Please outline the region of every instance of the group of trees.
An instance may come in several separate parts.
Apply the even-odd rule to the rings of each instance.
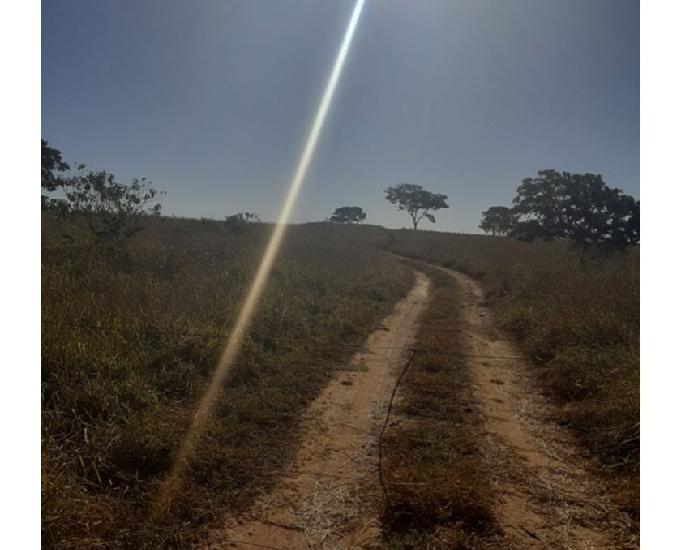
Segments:
[[[146,215],[158,215],[161,211],[161,205],[157,201],[160,192],[151,186],[146,178],[134,179],[128,184],[118,182],[114,175],[105,171],[91,171],[86,169],[85,165],[79,165],[75,173],[70,172],[71,168],[63,159],[60,151],[50,146],[45,140],[41,140],[41,186],[44,193],[58,193],[56,198],[50,195],[42,194],[42,208],[54,210],[60,214],[72,213],[83,217],[92,233],[99,240],[123,239],[132,236],[142,228],[141,218]]]
[[[87,170],[85,165],[79,165],[76,174],[71,173],[71,167],[63,160],[61,152],[41,139],[41,185],[44,193],[57,193],[57,197],[46,194],[41,195],[43,208],[54,210],[62,214],[77,213],[85,218],[90,229],[98,239],[109,237],[126,238],[141,230],[140,219],[145,215],[161,214],[161,205],[155,201],[160,194],[145,178],[132,180],[128,185],[117,181],[113,174],[103,171],[95,172]],[[412,221],[413,229],[417,229],[419,222],[424,218],[435,223],[433,212],[442,208],[448,208],[446,195],[429,192],[419,185],[403,183],[384,190],[386,199],[397,206],[398,210],[407,212]],[[367,217],[365,212],[360,206],[344,206],[336,209],[328,221],[340,223],[363,223]],[[241,212],[225,218],[225,226],[231,230],[242,230],[248,223],[261,221],[254,212]]]
[[[397,205],[398,210],[407,212],[412,221],[413,229],[416,230],[420,221],[424,218],[428,219],[432,224],[436,221],[432,211],[448,207],[446,195],[429,192],[419,185],[407,183],[402,183],[396,186],[387,187],[384,191],[387,200],[393,204]],[[366,214],[360,206],[345,206],[336,209],[328,221],[343,223],[362,223],[366,218]]]
[[[541,170],[536,177],[524,179],[518,188],[512,207],[494,206],[483,212],[480,228],[494,235],[506,235],[528,241],[537,239],[550,240],[562,238],[569,239],[582,247],[593,245],[605,248],[621,248],[638,244],[640,236],[640,202],[618,189],[607,186],[599,174],[576,174],[551,170]]]
[[[573,240],[577,245],[619,248],[638,244],[640,236],[640,202],[618,189],[609,187],[598,174],[576,174],[551,170],[540,170],[536,177],[525,178],[517,189],[512,207],[493,206],[483,212],[479,228],[493,235],[505,235],[528,241],[537,239],[550,240],[562,238]],[[145,178],[132,180],[129,184],[118,182],[113,174],[103,171],[90,171],[80,164],[74,174],[69,164],[63,160],[61,152],[41,139],[41,185],[44,192],[58,195],[42,195],[42,206],[63,213],[77,213],[85,218],[90,229],[97,238],[126,238],[141,230],[140,220],[144,215],[160,215],[161,207],[157,200],[160,193]],[[416,184],[402,183],[383,190],[387,200],[409,215],[415,231],[423,218],[435,223],[434,211],[448,207],[446,195],[431,192]],[[360,206],[344,206],[336,209],[328,221],[340,223],[363,223],[367,216]],[[254,212],[242,212],[225,219],[226,227],[239,229],[250,222],[261,221]]]

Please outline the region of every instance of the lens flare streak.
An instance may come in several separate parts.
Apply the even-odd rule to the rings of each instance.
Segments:
[[[181,445],[170,473],[162,486],[155,512],[161,512],[167,509],[170,504],[172,496],[180,487],[182,475],[187,464],[212,412],[224,380],[229,373],[240,350],[243,339],[253,319],[259,300],[266,285],[273,265],[279,250],[294,206],[312,158],[341,74],[365,0],[357,0],[355,5],[324,92],[310,130],[278,219],[232,331],[228,336],[227,341],[208,387],[200,401],[187,434]]]

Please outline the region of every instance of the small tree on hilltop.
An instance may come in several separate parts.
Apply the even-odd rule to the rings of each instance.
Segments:
[[[333,222],[344,223],[362,223],[366,218],[366,214],[361,207],[355,206],[344,206],[336,209],[329,220]]]
[[[224,217],[226,222],[251,223],[256,223],[261,221],[259,216],[256,213],[244,211],[236,214]]]
[[[485,233],[492,233],[492,235],[507,235],[513,228],[517,219],[517,215],[511,208],[500,206],[494,206],[482,212],[482,220],[479,226]]]
[[[526,178],[518,188],[513,210],[520,217],[510,234],[523,240],[567,238],[573,239],[578,246],[596,245],[603,247],[621,248],[639,243],[640,225],[640,203],[619,189],[607,187],[600,174],[574,174],[552,170],[541,170],[536,178]]]
[[[239,213],[225,217],[225,227],[232,232],[243,232],[249,223],[257,223],[261,221],[260,217],[255,212],[239,212]]]
[[[402,183],[393,187],[388,187],[384,190],[387,200],[393,204],[396,204],[399,211],[406,211],[410,216],[412,220],[414,230],[416,230],[420,221],[424,218],[428,219],[431,223],[435,223],[435,218],[432,211],[450,207],[446,202],[447,195],[433,193],[426,190],[420,185],[406,183]]]

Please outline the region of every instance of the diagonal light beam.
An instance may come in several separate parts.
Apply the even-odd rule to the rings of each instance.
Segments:
[[[173,495],[180,487],[182,475],[211,414],[225,378],[230,372],[240,349],[245,335],[251,323],[260,298],[266,285],[274,262],[280,249],[291,213],[305,178],[338,83],[365,0],[356,0],[351,16],[315,117],[311,127],[277,222],[252,283],[247,293],[234,327],[228,336],[226,344],[205,394],[201,398],[187,434],[184,439],[169,475],[161,488],[160,494],[154,513],[162,512],[168,509]]]

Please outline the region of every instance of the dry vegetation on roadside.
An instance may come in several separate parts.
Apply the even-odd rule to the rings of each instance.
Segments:
[[[434,286],[428,307],[422,315],[414,347],[425,351],[416,353],[400,385],[399,400],[395,412],[397,423],[386,432],[384,443],[384,473],[388,494],[382,518],[384,542],[387,548],[397,549],[408,548],[489,548],[499,536],[494,513],[494,490],[488,464],[481,446],[484,441],[482,419],[473,398],[470,377],[464,358],[456,355],[464,352],[462,339],[456,337],[460,330],[460,303],[456,283],[447,275],[435,269],[426,269]],[[417,269],[424,270],[423,264],[414,264]]]
[[[47,215],[43,219],[42,278],[42,470],[43,544],[47,547],[72,548],[185,546],[206,526],[224,513],[245,510],[257,495],[270,488],[289,463],[297,441],[300,414],[331,376],[411,285],[411,271],[397,261],[362,244],[350,228],[325,225],[292,227],[235,371],[192,464],[186,484],[168,517],[157,523],[149,521],[150,501],[169,467],[200,394],[212,369],[271,226],[259,224],[231,232],[220,223],[149,217],[145,230],[122,246],[94,245],[75,223],[57,220]]]
[[[634,517],[638,515],[639,433],[639,259],[638,248],[607,255],[582,253],[569,247],[566,242],[526,243],[507,238],[427,232],[395,231],[382,236],[384,248],[400,254],[462,271],[479,280],[487,291],[487,300],[494,309],[502,327],[515,336],[527,355],[535,361],[539,377],[563,405],[561,417],[556,419],[574,430],[617,485],[615,496],[620,506]]]
[[[558,422],[570,425],[618,483],[618,503],[635,517],[638,511],[638,474],[639,278],[637,249],[608,256],[581,256],[563,243],[524,243],[504,238],[317,224],[292,227],[236,369],[195,458],[185,487],[169,516],[159,523],[149,521],[150,502],[169,466],[220,350],[271,227],[262,223],[229,229],[217,222],[149,217],[145,230],[121,246],[94,244],[77,224],[47,216],[43,220],[42,281],[42,476],[43,542],[46,547],[184,547],[223,514],[244,511],[286,471],[298,441],[301,412],[413,282],[410,269],[388,255],[377,253],[374,246],[469,273],[482,283],[501,326],[514,335],[536,366],[539,377],[563,405]],[[497,539],[491,508],[492,488],[480,446],[479,416],[472,399],[465,363],[450,353],[459,353],[457,288],[449,277],[433,270],[434,295],[419,331],[417,347],[442,353],[418,353],[401,385],[397,424],[388,428],[385,441],[385,471],[390,497],[382,516],[386,547],[487,548]]]

